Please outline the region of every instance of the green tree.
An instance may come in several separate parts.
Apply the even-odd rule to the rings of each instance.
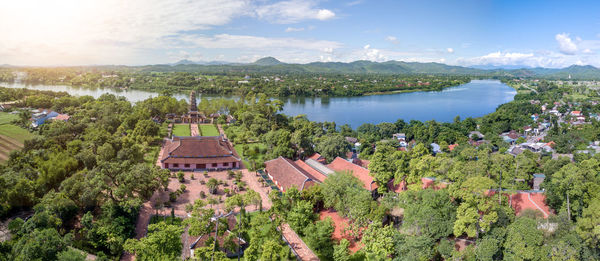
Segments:
[[[181,238],[180,238],[183,231],[182,227],[175,225],[170,225],[164,222],[161,222],[156,224],[150,224],[148,228],[148,236],[141,239],[128,239],[125,243],[124,248],[125,250],[136,254],[136,258],[142,260],[176,260],[180,255],[182,247]]]
[[[349,146],[344,137],[338,134],[328,134],[319,138],[316,142],[316,150],[324,157],[329,161],[333,161],[337,157],[345,157],[345,153],[349,151]]]
[[[543,242],[543,235],[542,231],[538,230],[536,221],[532,219],[524,217],[521,217],[516,219],[514,223],[510,224],[507,229],[507,233],[506,240],[504,244],[504,258],[508,260],[534,260],[538,258],[537,253],[539,253],[539,249]]]
[[[495,182],[487,177],[474,177],[468,179],[460,185],[454,183],[451,188],[451,192],[454,197],[461,199],[462,202],[458,208],[453,230],[455,236],[459,236],[465,233],[470,237],[478,238],[480,233],[489,231],[493,223],[498,220],[497,205],[497,201],[493,200],[489,195],[489,190],[495,187]]]
[[[591,202],[588,207],[583,210],[582,216],[578,219],[577,224],[576,230],[579,235],[588,246],[592,248],[598,248],[600,241],[600,198],[594,198]]]
[[[395,249],[395,242],[394,238],[397,231],[393,227],[388,225],[384,227],[380,221],[375,221],[369,225],[365,231],[364,229],[363,235],[361,241],[364,245],[364,250],[368,253],[372,253],[379,256],[391,257],[394,253]]]
[[[303,200],[299,200],[287,215],[286,219],[289,225],[296,231],[300,232],[310,224],[311,224],[316,217],[313,211],[313,206],[311,202]]]
[[[50,228],[45,229],[36,229],[27,236],[21,237],[17,243],[13,246],[13,255],[17,261],[24,260],[22,261],[35,260],[55,260],[58,253],[62,251],[66,246],[65,242],[56,229]]]
[[[333,256],[333,244],[331,236],[335,229],[333,221],[329,218],[324,220],[318,221],[313,224],[309,224],[304,230],[305,238],[307,245],[319,255],[322,259],[326,260],[330,260]]]

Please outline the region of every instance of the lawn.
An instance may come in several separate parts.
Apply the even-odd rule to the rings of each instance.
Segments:
[[[189,124],[175,124],[173,128],[173,136],[191,136],[191,132]]]
[[[8,124],[15,120],[19,119],[19,116],[16,114],[11,114],[4,112],[0,112],[0,125],[4,124]]]
[[[220,134],[216,127],[214,125],[210,124],[200,124],[199,127],[201,135],[202,136],[219,136]]]
[[[267,148],[265,144],[261,143],[251,143],[246,145],[248,145],[248,149],[244,154],[243,148],[244,144],[238,144],[234,145],[234,148],[240,156],[241,157],[245,167],[247,168],[251,165],[249,165],[249,160],[254,158],[255,162],[263,162],[265,157],[264,153],[264,151],[265,153]]]
[[[3,135],[14,139],[22,143],[27,139],[28,139],[34,136],[28,131],[27,130],[12,124],[1,124],[0,127],[0,135]]]

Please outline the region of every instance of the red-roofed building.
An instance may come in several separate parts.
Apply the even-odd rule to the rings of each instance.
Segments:
[[[162,168],[173,170],[186,170],[190,171],[202,169],[232,169],[239,168],[241,160],[237,153],[228,141],[221,136],[209,137],[197,136],[199,137],[175,137],[165,141],[163,148],[161,162]]]
[[[265,171],[269,177],[282,192],[284,192],[293,187],[295,187],[300,191],[317,183],[321,177],[317,178],[313,176],[308,172],[291,160],[283,157],[278,157],[278,158],[265,162]]]
[[[378,185],[374,182],[373,177],[369,176],[370,171],[367,169],[358,165],[352,163],[344,159],[338,157],[332,161],[327,167],[335,171],[342,172],[347,171],[359,179],[363,183],[363,187],[372,192],[377,191]]]
[[[317,153],[314,154],[308,158],[311,159],[312,159],[323,164],[327,163],[326,162],[326,159],[319,154]]]
[[[68,121],[70,118],[70,116],[66,114],[60,114],[55,117],[51,119],[56,120]]]
[[[322,183],[328,177],[315,169],[308,165],[308,164],[301,160],[296,160],[294,163],[303,170],[307,172],[313,177],[317,180]]]
[[[571,114],[573,116],[582,116],[582,112],[580,111],[572,111]]]
[[[450,144],[452,145],[448,145],[448,147],[449,151],[453,151],[459,144]]]

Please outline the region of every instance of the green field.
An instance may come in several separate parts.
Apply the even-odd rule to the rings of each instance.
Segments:
[[[17,126],[10,124],[0,124],[0,161],[7,160],[9,156],[11,151],[23,149],[23,142],[27,139],[32,137],[33,135],[26,130]]]
[[[243,148],[244,144],[238,144],[234,145],[234,148],[240,156],[241,157],[245,167],[247,168],[251,165],[249,165],[249,160],[253,158],[255,162],[263,162],[264,160],[265,155],[261,153],[260,152],[261,151],[266,151],[266,145],[262,143],[250,143],[252,144],[247,144],[248,146],[248,152],[247,150],[244,154]],[[256,147],[260,151],[257,153],[254,152]]]
[[[214,125],[210,124],[199,124],[199,129],[202,137],[203,136],[219,136],[220,134],[218,130]]]
[[[178,124],[173,126],[173,136],[191,136],[191,132],[190,127],[188,124]]]
[[[11,114],[4,112],[0,112],[0,125],[12,123],[13,120],[15,120],[19,119],[19,116],[15,114]]]

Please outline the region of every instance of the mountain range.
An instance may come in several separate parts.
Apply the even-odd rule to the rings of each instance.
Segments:
[[[231,63],[219,61],[205,62],[195,62],[187,60],[182,60],[172,64],[140,66],[141,71],[178,71],[220,73],[323,73],[356,74],[366,73],[373,74],[401,74],[464,75],[474,76],[511,77],[534,77],[554,79],[568,79],[593,80],[600,80],[600,69],[590,65],[573,65],[565,68],[517,67],[478,66],[472,67],[455,66],[439,63],[426,63],[395,61],[377,62],[362,60],[347,63],[341,62],[315,62],[303,64],[284,63],[272,57],[264,57],[252,63]]]

